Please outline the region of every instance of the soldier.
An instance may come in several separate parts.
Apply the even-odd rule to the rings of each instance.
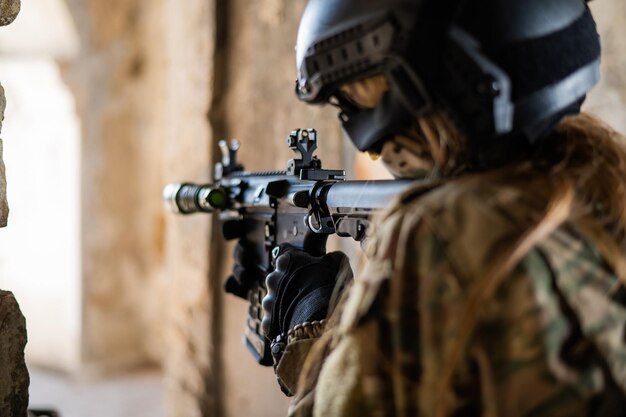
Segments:
[[[335,252],[319,259],[283,246],[275,271],[267,277],[264,328],[268,338],[287,347],[275,369],[282,388],[294,396],[290,416],[626,416],[626,256],[626,155],[621,136],[593,117],[579,113],[586,94],[599,79],[600,44],[593,18],[584,0],[310,0],[303,17],[297,41],[298,97],[307,103],[336,105],[345,131],[358,150],[379,155],[397,177],[422,178],[380,218],[367,248],[368,264],[350,286],[345,256]]]

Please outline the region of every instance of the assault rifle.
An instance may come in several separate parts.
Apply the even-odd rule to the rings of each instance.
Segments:
[[[215,164],[214,184],[200,185],[185,183],[168,185],[164,191],[164,198],[172,212],[181,214],[204,213],[218,213],[223,225],[223,234],[226,239],[246,239],[254,243],[256,250],[255,261],[262,270],[271,273],[279,244],[288,243],[315,256],[325,254],[327,238],[333,234],[343,237],[349,237],[360,242],[366,238],[372,214],[387,207],[396,195],[409,187],[412,181],[389,180],[373,181],[345,181],[345,171],[322,169],[322,162],[313,154],[317,148],[317,132],[313,129],[293,131],[287,139],[288,146],[300,156],[290,160],[286,171],[246,172],[236,158],[240,145],[237,141],[221,141],[222,161]],[[250,302],[245,334],[245,343],[259,364],[268,366],[273,364],[269,341],[261,332],[262,309],[261,302],[266,293],[265,281],[255,282],[247,297]]]

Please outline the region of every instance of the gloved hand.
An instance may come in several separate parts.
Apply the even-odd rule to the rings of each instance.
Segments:
[[[265,278],[265,273],[258,265],[251,254],[255,253],[254,243],[241,239],[237,244],[235,248],[233,257],[234,261],[233,272],[227,279],[225,283],[225,291],[243,299],[247,301],[248,292],[255,282],[261,283]]]
[[[262,329],[265,335],[271,340],[275,340],[278,335],[283,335],[297,325],[302,323],[322,320],[326,318],[337,279],[352,278],[352,272],[350,268],[348,259],[343,252],[333,252],[320,257],[312,256],[289,245],[281,245],[279,255],[276,260],[276,269],[266,277],[266,283],[268,294],[263,300],[264,317],[262,321]]]

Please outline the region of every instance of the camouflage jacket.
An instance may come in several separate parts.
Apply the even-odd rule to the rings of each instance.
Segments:
[[[625,340],[626,294],[601,256],[572,223],[566,223],[526,249],[499,278],[497,268],[516,252],[545,202],[540,192],[528,194],[527,189],[541,190],[541,183],[493,184],[470,178],[449,183],[427,192],[419,186],[403,195],[393,209],[382,217],[368,247],[369,262],[356,280],[344,302],[336,311],[336,320],[308,354],[311,341],[294,344],[286,359],[294,382],[296,364],[308,355],[300,381],[300,393],[292,403],[289,416],[488,416],[626,416],[626,345]]]

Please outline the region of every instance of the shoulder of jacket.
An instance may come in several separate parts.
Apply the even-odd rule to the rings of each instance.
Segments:
[[[493,226],[500,226],[498,230],[502,233],[510,227],[518,226],[531,216],[531,212],[540,204],[533,204],[529,191],[533,185],[529,185],[527,190],[523,186],[507,184],[503,182],[489,182],[481,180],[481,176],[469,176],[465,178],[454,179],[430,188],[418,185],[400,195],[394,207],[385,217],[385,221],[396,222],[401,221],[404,227],[412,227],[411,223],[422,221],[428,222],[436,233],[445,238],[452,234],[456,236],[463,231],[467,231],[467,227],[472,225]]]
[[[392,244],[400,233],[421,236],[425,229],[444,246],[449,261],[471,274],[480,274],[485,265],[502,242],[519,237],[532,224],[533,212],[538,205],[526,191],[536,185],[509,184],[503,181],[491,182],[484,180],[482,176],[476,175],[452,180],[427,189],[422,185],[418,185],[400,196],[394,208],[390,210],[380,224],[378,232],[381,241]]]

